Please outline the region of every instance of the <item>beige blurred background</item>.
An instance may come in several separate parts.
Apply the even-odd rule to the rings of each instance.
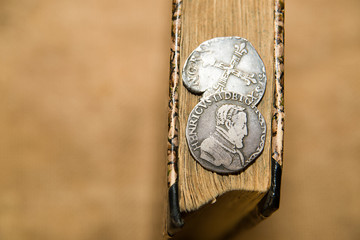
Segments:
[[[118,239],[160,239],[164,191],[160,186],[164,184],[165,168],[164,164],[167,122],[167,96],[171,1],[161,0],[145,1],[101,0],[0,0],[0,225],[0,240],[37,239],[113,240]],[[320,0],[286,0],[286,126],[284,168],[280,211],[237,239],[360,239],[360,95],[360,1]]]

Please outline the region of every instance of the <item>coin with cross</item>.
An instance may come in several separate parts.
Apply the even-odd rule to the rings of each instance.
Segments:
[[[206,41],[202,43],[190,54],[185,63],[182,72],[182,77],[184,85],[192,92],[198,94],[202,94],[203,99],[213,94],[225,91],[229,91],[239,93],[248,98],[255,104],[259,102],[264,94],[266,87],[266,75],[264,63],[255,49],[249,41],[240,37],[218,37]]]

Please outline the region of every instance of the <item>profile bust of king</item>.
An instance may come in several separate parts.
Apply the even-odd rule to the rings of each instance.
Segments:
[[[224,104],[217,109],[216,114],[216,124],[215,131],[200,144],[200,158],[216,166],[222,166],[229,170],[237,170],[244,166],[244,157],[240,150],[243,146],[243,138],[248,135],[247,128],[247,116],[243,107],[231,104]]]

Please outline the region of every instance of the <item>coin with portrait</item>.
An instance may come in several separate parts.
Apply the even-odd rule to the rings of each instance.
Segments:
[[[242,170],[254,161],[259,156],[263,149],[265,141],[266,129],[266,124],[262,115],[250,99],[240,94],[231,92],[219,92],[202,99],[194,108],[189,116],[186,129],[186,137],[189,148],[192,155],[204,168],[219,173],[233,173]]]

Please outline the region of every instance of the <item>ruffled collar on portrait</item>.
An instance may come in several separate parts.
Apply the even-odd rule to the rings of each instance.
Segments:
[[[213,134],[213,136],[217,141],[223,147],[227,150],[232,153],[236,153],[236,148],[235,143],[234,143],[231,141],[230,140],[227,133],[223,128],[216,126],[216,130]]]

